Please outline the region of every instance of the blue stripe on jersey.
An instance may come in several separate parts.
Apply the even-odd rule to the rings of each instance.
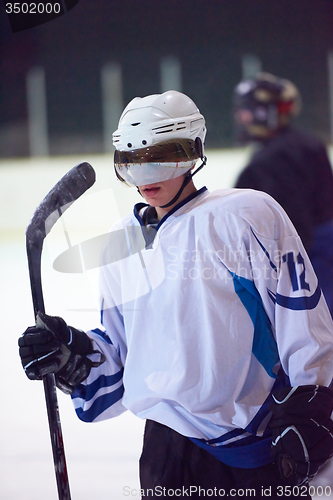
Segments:
[[[279,358],[277,344],[274,337],[269,319],[264,309],[260,295],[253,282],[245,278],[243,278],[231,272],[233,280],[235,291],[248,313],[254,326],[254,331],[252,351],[257,360],[262,364],[269,376],[276,379],[276,374],[273,370],[276,364],[279,363]]]
[[[71,395],[72,399],[78,398],[82,398],[86,401],[90,401],[94,396],[98,390],[104,387],[110,387],[120,381],[123,375],[123,369],[118,372],[112,375],[107,376],[105,375],[101,375],[93,382],[87,385],[82,384],[77,387]]]
[[[119,388],[112,392],[99,396],[94,402],[89,409],[85,410],[81,407],[76,409],[76,413],[80,420],[87,422],[92,422],[101,414],[108,408],[114,404],[122,398],[124,391],[124,387],[120,386]]]
[[[271,449],[272,437],[257,439],[255,442],[246,446],[231,447],[221,446],[210,446],[198,439],[190,438],[193,442],[213,455],[222,462],[230,466],[240,468],[254,468],[262,466],[268,463],[272,462]]]
[[[246,434],[246,430],[237,428],[217,438],[210,440],[205,440],[203,441],[209,445],[212,445],[225,442],[242,435],[242,434]]]
[[[261,248],[268,259],[271,267],[272,267],[273,270],[277,272],[277,268],[275,264],[272,261],[268,252],[258,238],[251,227],[251,231],[256,240]]]
[[[101,303],[100,314],[100,321],[101,325],[104,325],[103,321],[104,317],[103,319],[104,311],[104,298],[103,298]]]
[[[112,345],[112,341],[111,340],[105,331],[103,331],[98,328],[91,330],[93,332],[101,337],[107,343]],[[101,315],[103,310],[102,308]]]

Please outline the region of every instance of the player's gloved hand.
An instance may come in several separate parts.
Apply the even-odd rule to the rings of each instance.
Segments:
[[[28,328],[19,339],[19,352],[21,359],[22,365],[28,378],[32,380],[40,380],[45,375],[49,373],[54,373],[57,387],[67,394],[71,394],[74,391],[75,387],[87,378],[92,367],[100,366],[105,360],[103,354],[98,351],[94,351],[92,342],[85,332],[76,329],[67,325],[62,318],[39,313],[37,314],[36,326]],[[98,360],[92,360],[87,356],[98,354]]]
[[[308,385],[290,388],[286,388],[276,391],[273,395],[274,402],[270,406],[272,416],[269,426],[273,429],[272,454],[277,462],[281,477],[292,485],[298,485],[305,484],[316,475],[319,470],[333,455],[333,422],[332,418],[333,406],[333,390],[323,386]]]

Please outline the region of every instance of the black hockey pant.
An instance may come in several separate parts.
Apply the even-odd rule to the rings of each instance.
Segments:
[[[225,465],[208,452],[197,446],[190,440],[167,427],[153,421],[147,420],[145,429],[143,449],[140,459],[140,470],[141,496],[142,500],[149,499],[180,498],[199,499],[231,497],[244,500],[250,498],[266,500],[302,499],[309,500],[308,490],[306,486],[292,487],[281,480],[274,462],[261,467],[249,469],[241,469]]]

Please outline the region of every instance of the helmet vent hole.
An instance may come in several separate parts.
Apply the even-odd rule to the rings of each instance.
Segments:
[[[137,126],[140,125],[141,122],[138,122],[130,124],[133,126]]]
[[[158,134],[163,134],[168,132],[172,132],[174,130],[172,129],[167,129],[169,130],[164,130],[156,132],[156,136]]]
[[[175,124],[174,123],[170,123],[170,124],[163,125],[158,127],[152,128],[152,130],[159,130],[163,129],[170,128],[170,130],[165,130],[168,132],[173,130],[172,127],[174,127]],[[163,130],[162,131],[163,133]]]

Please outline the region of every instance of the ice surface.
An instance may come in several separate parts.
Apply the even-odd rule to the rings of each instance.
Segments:
[[[135,189],[126,188],[115,182],[111,156],[87,156],[83,158],[75,157],[0,162],[0,259],[1,347],[0,378],[2,403],[0,435],[0,500],[58,500],[42,383],[28,381],[20,365],[17,344],[18,337],[34,320],[25,250],[25,229],[35,208],[58,180],[71,168],[82,161],[88,161],[95,168],[97,179],[95,185],[64,215],[68,236],[64,238],[64,228],[58,222],[45,242],[43,256],[44,295],[46,312],[61,315],[71,324],[84,329],[99,326],[97,306],[97,277],[95,272],[78,275],[58,273],[51,268],[54,258],[67,248],[69,239],[72,245],[106,232],[114,221],[129,211],[140,198]],[[131,489],[130,497],[139,499],[138,464],[142,442],[143,422],[128,412],[115,419],[96,424],[81,423],[75,415],[70,398],[58,391],[60,411],[72,500],[119,500],[129,497],[125,494]],[[198,188],[205,184],[211,190],[232,185],[248,154],[248,149],[223,151],[208,151],[208,165],[195,177]],[[333,486],[333,464],[316,479],[316,484]]]

